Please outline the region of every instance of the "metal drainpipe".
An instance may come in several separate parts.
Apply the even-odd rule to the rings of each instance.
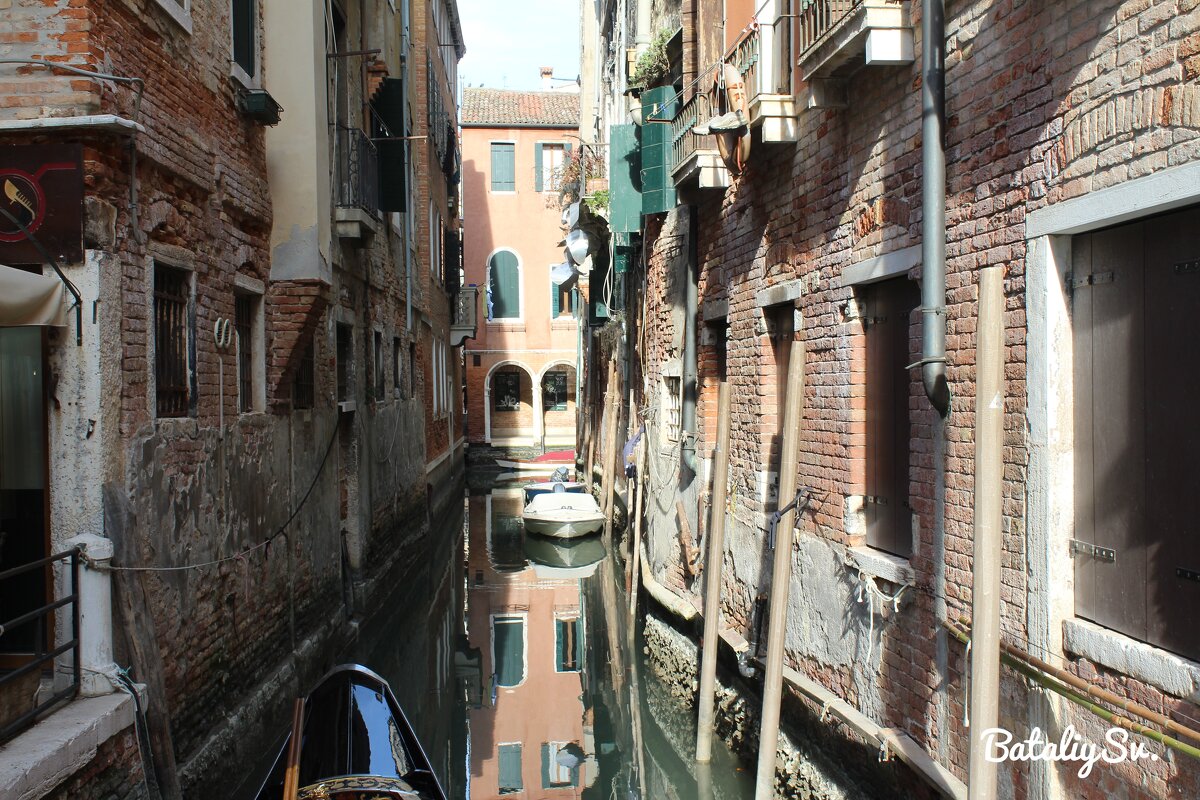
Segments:
[[[947,416],[950,405],[950,393],[946,377],[946,365],[945,190],[944,122],[945,118],[945,41],[944,0],[926,0],[922,15],[922,144],[923,166],[922,193],[923,213],[922,236],[922,357],[920,361],[925,392],[933,406],[943,418]]]
[[[651,24],[651,0],[637,0],[635,23],[636,27],[635,36],[635,54],[640,57],[648,48],[651,42],[650,28]]]
[[[697,472],[696,448],[697,365],[698,311],[697,248],[696,238],[697,228],[697,215],[695,206],[687,206],[688,216],[687,256],[686,261],[685,328],[682,377],[681,440],[681,462],[694,476]]]

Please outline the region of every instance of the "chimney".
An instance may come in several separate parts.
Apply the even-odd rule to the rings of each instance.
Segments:
[[[548,91],[552,89],[553,67],[544,66],[540,68],[540,74],[542,82],[542,88],[544,91]]]

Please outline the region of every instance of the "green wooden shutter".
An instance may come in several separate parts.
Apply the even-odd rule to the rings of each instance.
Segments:
[[[535,191],[539,192],[543,192],[543,145],[540,143],[535,143]]]
[[[517,686],[524,678],[524,621],[519,619],[512,620],[493,620],[494,655],[495,659],[494,669],[497,685],[504,687]]]
[[[511,319],[520,317],[519,269],[516,255],[509,251],[501,251],[493,256],[490,263],[490,279],[489,292],[492,305],[491,319]]]
[[[554,319],[558,317],[560,313],[560,289],[559,285],[555,284],[551,280],[551,319]]]
[[[515,191],[515,160],[514,145],[510,143],[491,143],[491,191]]]
[[[521,757],[523,748],[519,742],[514,744],[501,744],[498,748],[499,774],[498,788],[501,793],[516,792],[523,790]]]
[[[550,753],[550,747],[549,743],[543,743],[540,748],[541,756],[541,784],[543,789],[551,788],[555,785],[552,780],[551,772]]]

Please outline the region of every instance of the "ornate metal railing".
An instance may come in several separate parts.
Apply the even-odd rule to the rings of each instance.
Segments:
[[[759,76],[760,48],[761,43],[760,30],[757,25],[746,32],[735,46],[733,52],[727,57],[727,62],[733,65],[744,78],[748,100],[760,93]]]
[[[714,115],[710,98],[706,93],[697,93],[684,102],[671,122],[672,130],[672,151],[671,172],[675,171],[698,151],[716,151],[716,145],[714,137],[710,135],[698,135],[692,131],[696,125],[709,121]]]
[[[802,54],[817,43],[825,34],[835,27],[848,13],[861,4],[862,0],[799,0],[797,13],[798,31],[797,53]]]
[[[53,668],[56,658],[71,652],[71,684],[42,697],[41,691],[36,693],[31,707],[6,723],[0,730],[0,743],[5,742],[29,726],[51,706],[76,696],[81,685],[80,654],[79,587],[80,549],[74,549],[0,572],[0,584],[15,594],[26,589],[22,584],[37,585],[38,570],[53,586],[55,566],[68,566],[71,574],[71,593],[7,619],[0,617],[0,653],[24,661],[14,668],[0,673],[0,695],[26,691],[24,679],[40,680],[42,671]],[[57,645],[52,643],[53,617],[61,609],[70,622],[71,635],[69,639],[59,636]]]
[[[375,146],[365,132],[359,128],[339,125],[336,130],[336,170],[337,206],[345,208],[359,208],[372,214],[379,210],[379,180],[378,159]]]

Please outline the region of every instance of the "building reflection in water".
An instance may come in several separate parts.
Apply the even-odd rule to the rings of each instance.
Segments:
[[[481,687],[469,710],[471,791],[472,800],[488,800],[520,792],[539,797],[576,797],[595,783],[598,775],[592,715],[585,702],[588,627],[582,580],[595,572],[606,551],[597,538],[568,542],[524,535],[521,524],[522,494],[516,487],[470,498],[467,568],[467,633],[470,652],[479,651]]]

